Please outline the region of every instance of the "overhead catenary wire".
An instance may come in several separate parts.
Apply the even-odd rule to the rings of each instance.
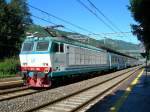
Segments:
[[[113,32],[101,33],[94,34],[97,35],[101,34],[108,35],[115,35],[124,34],[128,34],[129,35],[133,33],[129,31],[125,31],[127,32]]]
[[[45,21],[45,22],[50,23],[54,25],[58,25],[56,23],[49,21],[37,16],[31,14],[31,16],[40,20]],[[64,27],[62,28],[72,31],[74,33],[80,34],[79,33],[72,30],[68,28]],[[88,40],[89,42],[89,37],[87,38]],[[100,36],[100,34],[97,35]],[[104,38],[106,38],[105,36]],[[96,35],[96,34],[95,33],[95,35]]]
[[[55,23],[42,18],[34,15],[32,13],[31,16],[40,20],[50,23],[54,25],[59,25]],[[64,27],[62,28],[72,31],[72,33],[76,33],[79,34],[79,33],[72,30],[68,28]],[[89,37],[87,38],[88,40],[89,42]]]
[[[55,23],[48,20],[42,18],[34,15],[32,14],[29,15],[37,19],[44,21],[48,23],[50,23],[54,25],[59,25]],[[73,33],[77,33],[78,35],[78,32],[76,32],[69,28],[65,27],[63,27],[63,28],[72,32]],[[0,46],[3,46],[14,47],[14,46],[6,44],[0,43]],[[26,24],[29,25],[33,25],[31,24]]]
[[[89,0],[87,0],[93,8],[97,10],[99,13],[100,14],[102,15],[109,24],[111,24],[111,26],[112,26],[120,32],[120,34],[124,34],[122,35],[127,36],[123,33],[125,32],[120,31],[122,30],[110,20],[99,8],[97,8],[95,4]]]
[[[102,22],[110,29],[115,33],[117,34],[117,32],[120,32],[119,35],[122,34],[122,36],[126,37],[125,33],[122,32],[121,29],[116,26],[107,16],[94,5],[94,3],[93,3],[89,0],[87,0],[90,5],[97,11],[98,11],[98,13],[102,15],[104,18],[109,24],[107,24],[101,17],[100,19],[100,15],[99,17],[97,13],[96,13],[86,5],[82,2],[80,1],[82,0],[77,0],[77,2],[78,2],[83,6],[89,11],[93,14]],[[107,35],[103,33],[101,33],[104,35]],[[115,27],[115,31],[114,29]]]
[[[115,32],[108,32],[103,34],[121,34],[119,33],[128,34],[132,34],[132,32],[128,31],[129,32],[125,31],[127,32],[119,32],[113,33]]]
[[[59,25],[55,23],[42,18],[34,15],[32,13],[31,16],[40,20],[44,21],[48,23],[50,23],[54,25]],[[62,27],[65,29],[70,31],[74,33],[78,33],[69,28],[65,27]]]
[[[83,31],[93,34],[96,34],[94,32],[90,31],[89,30],[84,28],[80,26],[70,22],[66,20],[56,16],[52,14],[42,10],[31,5],[27,3],[28,6],[43,13],[47,14],[49,16],[61,21],[70,25]]]
[[[83,31],[90,33],[90,34],[99,36],[103,38],[109,38],[107,37],[103,37],[102,34],[98,34],[88,30],[82,27],[70,22],[66,20],[56,16],[52,14],[42,10],[31,5],[27,3],[28,6],[43,13],[47,14],[49,16],[61,21],[63,21],[63,22],[68,24]],[[44,21],[52,24],[57,25],[57,24],[50,21],[44,19],[40,17],[34,16],[36,15],[30,15],[33,16]],[[77,32],[76,32],[69,28],[65,27],[62,27],[65,29],[75,33],[79,33]],[[113,32],[116,33],[118,32]]]
[[[119,31],[122,32],[120,29],[120,28],[117,27],[105,14],[101,11],[100,10],[100,9],[96,7],[94,3],[93,3],[89,0],[87,0],[91,5],[93,7],[100,13],[98,14],[101,14],[112,26]]]
[[[82,27],[72,23],[66,20],[56,16],[52,14],[42,10],[31,5],[27,3],[28,6],[43,13],[47,14],[47,15],[56,19],[64,22],[71,25],[72,26],[77,28],[83,31],[90,33],[90,34],[99,36],[103,38],[107,38],[106,37],[102,37],[102,35],[100,34],[95,33],[86,29]],[[64,29],[67,29],[73,32],[74,32],[74,31],[70,29],[65,27]],[[40,19],[50,23],[50,21],[45,20],[41,18]],[[117,32],[112,29],[115,33]],[[95,14],[97,15],[96,12]],[[75,33],[77,33],[76,31]],[[92,10],[91,9],[91,11],[92,11]],[[94,12],[93,11],[93,13],[94,13]],[[38,18],[39,18],[39,17],[38,16]],[[103,21],[103,20],[102,19],[102,21]],[[106,24],[107,24],[107,23],[106,22]],[[55,23],[55,25],[56,25],[56,24]],[[104,35],[105,35],[105,34],[104,33]]]
[[[75,0],[79,3],[91,13],[100,21],[111,30],[114,32],[117,32],[113,29],[115,28],[113,28],[108,24],[100,17],[92,10],[80,0]]]

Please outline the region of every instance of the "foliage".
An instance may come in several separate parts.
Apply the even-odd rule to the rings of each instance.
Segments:
[[[137,22],[137,24],[133,24],[132,26],[133,32],[136,36],[137,34],[138,39],[144,43],[145,47],[147,50],[150,49],[150,37],[149,39],[150,35],[150,12],[149,14],[150,6],[150,0],[130,0],[130,4],[129,9],[131,11],[132,15]]]
[[[30,20],[30,15],[28,11],[28,9],[26,5],[26,0],[13,0],[8,4],[4,1],[6,0],[0,0],[0,58],[9,57],[17,54],[19,50],[21,42],[21,37],[23,37],[25,33],[26,24],[28,24],[32,23],[31,18]]]
[[[17,72],[18,74],[20,63],[18,59],[18,57],[14,57],[12,58],[7,58],[2,61],[0,61],[0,78],[5,77],[16,76]]]
[[[111,48],[115,50],[139,50],[140,49],[139,45],[128,42],[127,42],[120,40],[106,39],[105,40],[105,44],[107,47],[108,45],[110,49]],[[104,45],[104,40],[102,40],[100,41],[103,42]]]

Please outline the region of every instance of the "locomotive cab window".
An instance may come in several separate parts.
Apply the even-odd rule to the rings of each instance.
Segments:
[[[32,42],[28,42],[30,43],[24,43],[23,46],[22,51],[32,51],[33,49],[34,43]]]
[[[53,52],[64,52],[64,44],[60,43],[53,43]]]
[[[64,52],[64,44],[60,44],[60,52]]]
[[[47,51],[49,46],[49,42],[38,42],[37,44],[36,51]]]
[[[53,43],[53,52],[59,52],[59,44],[57,43]]]

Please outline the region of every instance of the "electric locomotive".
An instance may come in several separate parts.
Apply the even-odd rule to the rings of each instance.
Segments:
[[[25,84],[34,87],[50,87],[52,83],[52,79],[56,77],[67,76],[65,75],[83,74],[91,72],[106,71],[112,69],[122,69],[127,67],[128,63],[127,59],[133,60],[132,58],[121,55],[115,53],[109,52],[106,50],[88,45],[82,43],[68,38],[66,37],[52,37],[50,36],[46,37],[28,36],[23,43],[19,57],[20,57],[21,69],[22,73],[24,76],[25,80]]]

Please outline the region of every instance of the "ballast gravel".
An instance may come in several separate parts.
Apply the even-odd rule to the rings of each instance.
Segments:
[[[30,95],[25,96],[16,98],[14,99],[2,101],[0,103],[0,112],[23,112],[40,105],[42,104],[49,103],[53,101],[68,95],[83,89],[104,81],[110,78],[111,77],[117,76],[117,75],[125,72],[126,71],[132,70],[134,68],[130,68],[125,70],[124,70],[113,73],[112,73],[105,75],[83,81],[68,85],[61,87],[56,88],[44,91]],[[135,68],[137,68],[136,66]]]

